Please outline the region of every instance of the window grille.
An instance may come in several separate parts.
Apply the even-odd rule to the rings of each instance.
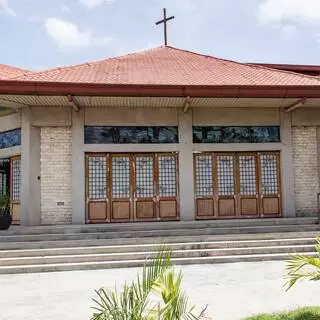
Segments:
[[[240,194],[243,195],[256,195],[257,191],[256,184],[257,180],[256,173],[256,157],[253,155],[248,155],[244,156],[239,156],[240,179]]]
[[[89,156],[88,159],[88,193],[89,199],[93,200],[106,199],[107,197],[107,158],[104,156]]]
[[[153,197],[154,193],[154,161],[153,157],[144,156],[144,157],[136,157],[136,195],[138,198],[142,198]]]
[[[196,191],[196,196],[200,198],[203,197],[209,197],[213,196],[213,183],[212,168],[213,164],[212,157],[211,155],[196,155],[195,159]]]
[[[262,194],[265,195],[271,195],[278,194],[278,175],[277,160],[277,156],[275,155],[262,154],[260,155],[261,177],[261,182]]]
[[[123,156],[125,157],[112,157],[112,194],[113,198],[129,198],[130,196],[130,159],[131,158]]]
[[[224,156],[217,156],[217,172],[218,190],[218,194],[223,196],[227,196],[235,194],[234,193],[234,175],[233,168],[234,170],[233,156],[231,155],[229,155]]]
[[[12,192],[11,199],[14,201],[20,201],[21,193],[21,160],[19,159],[13,159],[12,162]]]
[[[176,176],[176,157],[172,156],[159,156],[158,160],[159,176],[159,196],[166,197],[175,197],[177,193]]]

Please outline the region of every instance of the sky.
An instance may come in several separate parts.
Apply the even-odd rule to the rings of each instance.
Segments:
[[[303,64],[320,64],[320,0],[0,0],[0,63],[21,67],[32,70],[38,70],[98,60],[160,46],[163,42],[163,27],[154,25],[156,21],[162,19],[162,8],[166,7],[169,15],[175,15],[175,20],[168,22],[168,31],[169,45],[184,49],[228,59],[244,62]]]

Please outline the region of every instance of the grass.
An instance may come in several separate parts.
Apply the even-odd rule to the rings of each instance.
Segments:
[[[246,318],[242,320],[320,320],[320,307],[305,307],[307,308],[302,308],[286,313],[285,313],[263,314]]]

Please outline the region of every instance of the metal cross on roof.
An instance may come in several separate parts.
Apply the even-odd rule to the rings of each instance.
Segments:
[[[161,20],[157,22],[156,21],[156,25],[162,24],[163,22],[164,26],[164,41],[166,47],[168,43],[167,38],[167,22],[174,19],[175,18],[174,16],[168,17],[167,18],[166,8],[163,9],[164,18]]]

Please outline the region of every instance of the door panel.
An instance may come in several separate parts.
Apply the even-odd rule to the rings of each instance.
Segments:
[[[86,177],[87,185],[86,183],[87,206],[87,222],[92,223],[105,222],[110,220],[108,212],[108,196],[107,192],[108,176],[108,160],[107,155],[103,154],[98,155],[86,155]]]
[[[212,154],[196,154],[194,157],[194,167],[195,183],[196,205],[196,215],[201,218],[213,217],[215,212],[214,208],[213,191],[213,158]]]
[[[158,178],[157,176],[158,184],[158,211],[159,209],[158,217],[165,219],[177,219],[179,214],[177,202],[178,196],[177,171],[178,164],[177,163],[177,155],[168,155],[162,154],[157,157],[157,168]]]
[[[240,216],[256,216],[259,214],[258,203],[258,191],[257,156],[254,154],[240,154],[238,158],[239,172],[239,188]]]
[[[217,155],[216,158],[217,168],[216,187],[218,199],[218,216],[224,216],[222,217],[232,216],[236,216],[236,204],[235,197],[236,193],[235,188],[235,160],[233,154],[226,154],[224,155]]]
[[[127,221],[132,220],[133,216],[131,208],[132,194],[132,170],[130,158],[130,155],[111,155],[111,216],[111,221]]]
[[[155,201],[155,196],[154,165],[154,155],[135,155],[135,202],[136,218],[141,220],[148,219],[148,220],[156,218]]]
[[[260,168],[260,173],[261,179],[260,184],[261,196],[262,216],[277,216],[281,215],[280,182],[280,159],[278,153],[261,153],[259,162]]]

